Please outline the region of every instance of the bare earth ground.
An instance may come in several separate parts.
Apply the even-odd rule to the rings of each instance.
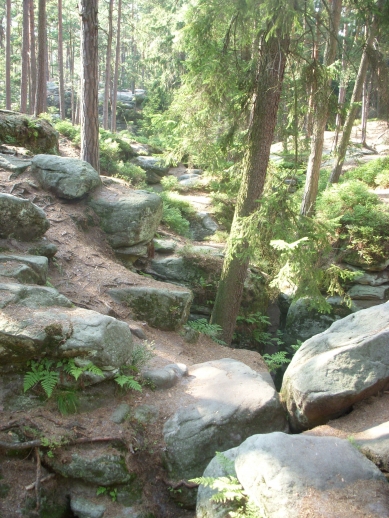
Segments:
[[[45,237],[58,246],[58,253],[49,266],[49,279],[51,284],[78,306],[108,314],[126,322],[130,325],[141,327],[150,342],[154,342],[155,356],[148,367],[158,367],[175,362],[184,363],[188,366],[206,361],[228,357],[241,361],[259,372],[267,369],[260,355],[252,351],[231,349],[221,346],[203,335],[196,344],[187,344],[178,333],[161,331],[149,327],[146,323],[133,321],[128,309],[114,302],[107,293],[108,288],[124,285],[152,285],[161,284],[152,279],[135,274],[118,263],[97,224],[91,225],[85,203],[60,201],[39,188],[28,170],[14,180],[10,179],[10,172],[0,169],[0,192],[9,193],[29,199],[44,209],[51,224]],[[130,469],[137,472],[145,488],[146,506],[159,518],[182,518],[195,516],[194,511],[185,511],[170,503],[166,480],[166,476],[161,463],[161,453],[164,448],[162,433],[163,422],[179,407],[192,400],[183,383],[167,390],[153,391],[146,386],[141,393],[132,392],[122,393],[117,391],[112,383],[106,382],[86,390],[80,413],[66,417],[59,414],[53,401],[49,401],[44,405],[13,412],[1,408],[0,423],[0,440],[13,441],[12,429],[6,425],[17,422],[40,430],[45,437],[67,437],[72,440],[77,438],[122,437],[128,446],[127,463]],[[34,490],[26,490],[26,486],[35,481],[37,464],[33,451],[29,454],[23,452],[22,457],[0,456],[0,484],[8,484],[11,488],[6,498],[0,499],[0,518],[15,518],[21,516],[21,508],[27,498],[33,498]],[[109,419],[114,408],[123,401],[134,408],[140,405],[151,404],[159,408],[158,420],[145,431],[130,418],[124,424],[116,425]],[[367,405],[370,413],[354,412],[341,419],[348,419],[347,435],[351,435],[361,430],[362,422],[375,423],[382,419],[389,420],[389,401],[385,394],[382,399],[383,406]],[[104,518],[112,518],[120,514],[117,505],[104,496],[96,498],[96,502],[108,506]],[[12,240],[7,242],[0,240],[0,247],[8,247],[13,251],[25,252],[31,245]],[[78,151],[63,137],[60,144],[62,156],[78,156]],[[369,136],[373,133],[378,137],[385,129],[378,123],[369,127]],[[311,509],[308,502],[304,508],[305,516],[324,516]],[[57,487],[57,478],[47,481],[47,491],[54,492]],[[200,207],[207,207],[207,200],[195,194]],[[330,424],[333,434],[338,421]],[[346,501],[344,517],[350,509]],[[161,228],[161,232],[170,235],[166,229]]]

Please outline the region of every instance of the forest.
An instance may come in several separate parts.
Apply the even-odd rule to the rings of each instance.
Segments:
[[[107,174],[130,175],[136,183],[138,171],[124,163],[117,150],[121,142],[133,138],[161,149],[166,163],[172,165],[182,162],[205,170],[212,179],[208,185],[229,241],[211,321],[223,327],[223,340],[230,344],[239,308],[242,288],[249,261],[253,261],[271,278],[270,291],[286,276],[301,296],[309,295],[319,308],[327,310],[322,294],[345,294],[341,284],[354,274],[337,266],[333,256],[336,249],[343,256],[354,252],[367,263],[387,257],[387,211],[372,199],[369,188],[389,186],[389,175],[384,158],[367,173],[360,171],[341,175],[353,125],[361,122],[360,150],[370,149],[366,139],[367,119],[387,120],[389,107],[388,54],[388,1],[291,1],[170,2],[81,2],[77,11],[70,2],[7,1],[3,6],[0,45],[6,51],[1,55],[2,83],[0,102],[3,107],[48,118],[60,131],[81,141],[81,157]],[[324,130],[335,131],[330,153],[334,158],[331,170],[322,168]],[[83,10],[92,9],[98,17],[96,35],[79,25]],[[281,160],[269,162],[270,146],[282,141]],[[94,54],[84,55],[88,68],[82,81],[82,53],[94,48]],[[89,102],[83,113],[83,98]],[[100,159],[97,142],[100,138]]]

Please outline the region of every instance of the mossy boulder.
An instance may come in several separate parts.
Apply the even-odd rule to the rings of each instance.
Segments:
[[[48,121],[15,112],[0,110],[0,143],[24,147],[35,154],[39,153],[58,154],[58,133]]]
[[[192,294],[190,290],[169,286],[160,288],[143,286],[144,287],[132,287],[120,289],[112,289],[108,291],[111,297],[116,301],[124,303],[131,309],[134,318],[140,320],[144,320],[153,327],[164,330],[175,330],[182,326],[187,321],[192,300]]]
[[[30,201],[26,199],[19,198],[10,194],[0,193],[0,237],[5,239],[12,238],[24,241],[31,241],[42,237],[49,228],[50,224],[43,210]]]

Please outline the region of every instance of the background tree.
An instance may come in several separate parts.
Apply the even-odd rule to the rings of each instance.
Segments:
[[[98,0],[80,0],[79,5],[79,12],[81,19],[81,59],[82,57],[81,78],[80,112],[81,128],[81,159],[89,163],[99,172],[99,132],[98,109]]]
[[[34,112],[35,116],[47,111],[47,37],[46,14],[46,0],[39,0],[38,25],[38,47],[37,70],[37,79],[35,105]]]
[[[6,97],[5,104],[7,110],[11,110],[11,0],[6,0],[6,52],[5,75],[5,83]]]

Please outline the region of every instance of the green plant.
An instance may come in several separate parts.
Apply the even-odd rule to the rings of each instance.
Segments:
[[[133,349],[131,355],[130,363],[131,367],[135,372],[139,372],[154,356],[155,342],[153,341],[144,340],[143,342],[138,344],[134,344]]]
[[[116,502],[117,500],[118,492],[117,488],[112,488],[112,489],[102,486],[101,486],[97,488],[96,494],[97,496],[104,495],[110,496],[112,502]]]
[[[369,162],[358,167],[345,172],[340,179],[341,183],[347,182],[351,180],[359,180],[371,187],[378,185],[381,187],[386,187],[385,183],[387,180],[389,172],[389,157],[383,157]]]
[[[268,367],[270,372],[274,372],[280,368],[284,365],[290,363],[291,359],[287,358],[287,351],[279,351],[275,353],[270,355],[271,354],[265,354],[262,356],[265,362]]]
[[[116,164],[116,171],[114,175],[115,177],[120,178],[134,185],[141,186],[144,184],[146,177],[146,173],[142,168],[131,163],[121,161]]]
[[[27,391],[37,384],[42,387],[48,398],[50,398],[54,389],[58,382],[60,377],[58,370],[53,370],[52,367],[54,361],[45,358],[40,361],[34,361],[32,360],[26,363],[32,369],[25,374],[23,387],[25,392]]]
[[[198,477],[189,481],[213,489],[217,491],[212,495],[210,500],[225,507],[226,515],[232,518],[261,518],[263,515],[260,508],[252,501],[245,491],[242,485],[236,476],[232,475],[216,477]],[[228,472],[235,472],[233,462],[217,451],[216,456],[219,463],[223,466],[224,470]]]
[[[114,380],[121,388],[129,390],[130,389],[138,391],[142,391],[141,385],[135,380],[133,376],[120,373],[118,373],[114,378]]]
[[[210,337],[214,341],[222,345],[225,345],[225,342],[224,342],[218,338],[222,330],[220,326],[216,324],[211,324],[205,319],[198,319],[196,320],[187,322],[187,325],[193,329],[198,331]]]

